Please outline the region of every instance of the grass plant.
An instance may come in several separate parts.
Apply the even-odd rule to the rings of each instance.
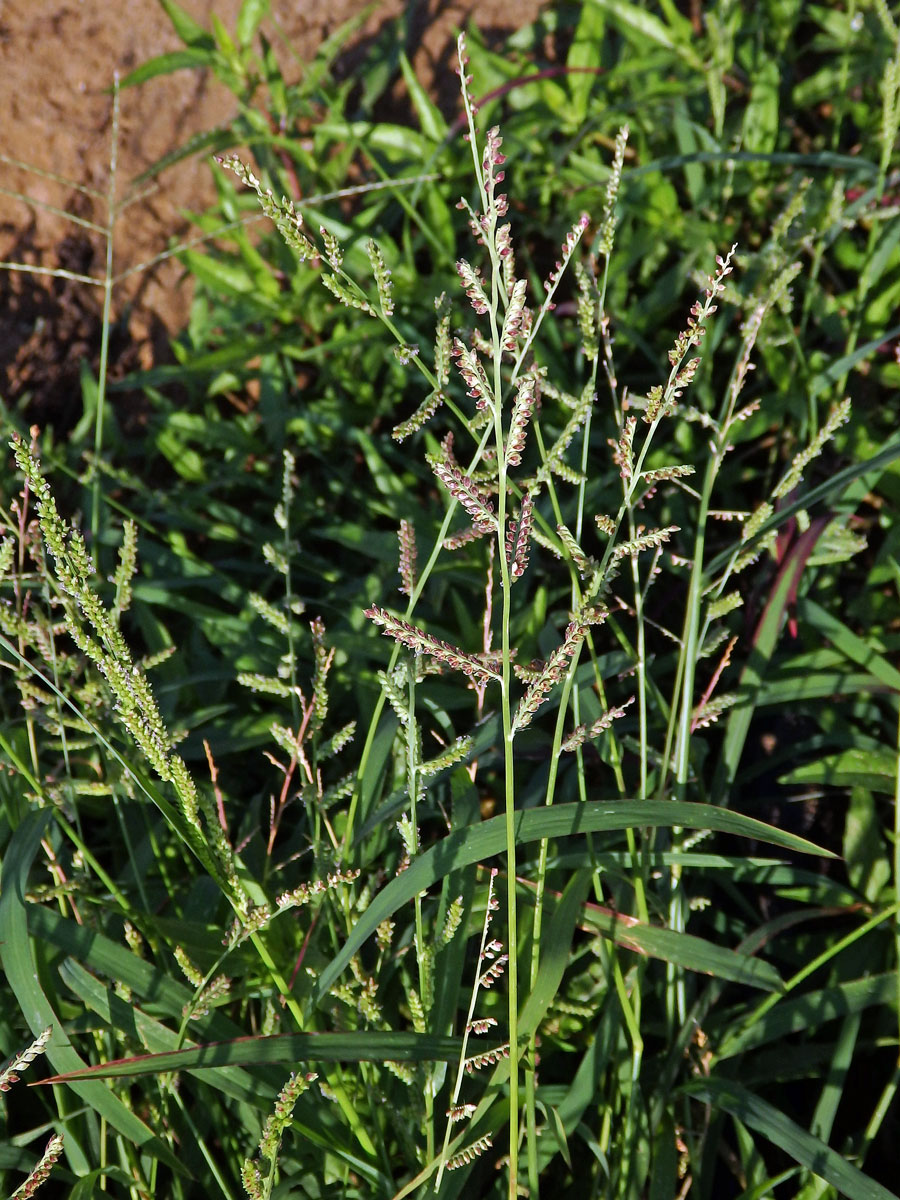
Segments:
[[[815,16],[818,59],[795,89],[845,84],[824,146],[781,147],[777,62],[808,68],[786,39],[806,18],[784,5],[767,29],[726,4],[711,7],[700,41],[674,6],[572,5],[517,33],[506,57],[489,53],[473,32],[457,46],[464,125],[450,124],[399,59],[422,130],[404,150],[365,93],[355,120],[331,111],[321,138],[347,133],[375,175],[419,174],[417,192],[360,193],[358,213],[324,211],[290,185],[308,152],[257,113],[251,45],[265,7],[245,3],[237,36],[201,30],[165,0],[187,49],[136,74],[213,63],[240,99],[238,126],[259,138],[252,158],[220,154],[221,212],[201,219],[203,237],[258,203],[281,240],[181,251],[200,288],[176,367],[142,378],[157,415],[145,440],[98,468],[105,518],[86,540],[46,476],[60,449],[10,428],[20,485],[3,510],[3,689],[0,938],[8,1000],[0,1015],[5,1090],[39,1053],[52,1074],[9,1111],[6,1192],[94,1196],[508,1196],[889,1198],[883,1146],[895,1133],[898,1047],[897,754],[897,437],[870,408],[900,371],[879,359],[900,256],[890,194],[900,38],[886,5]],[[843,32],[884,41],[877,121],[851,107],[868,41],[841,43]],[[120,464],[143,453],[146,476],[168,463],[169,496],[123,482]],[[658,157],[670,132],[633,105],[636,69],[650,106],[669,105],[679,154]],[[529,56],[548,30],[569,43],[563,71],[531,69]],[[842,154],[841,122],[860,120],[859,161]],[[567,151],[548,168],[548,129],[567,131]],[[220,399],[246,389],[260,400],[225,416]],[[182,413],[163,391],[176,376],[187,389]],[[268,91],[278,100],[278,75],[262,44]],[[206,145],[223,152],[243,141],[232,130]],[[130,509],[116,548],[111,514]],[[828,189],[798,174],[831,171]]]

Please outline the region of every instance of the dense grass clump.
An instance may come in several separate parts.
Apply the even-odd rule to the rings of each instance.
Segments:
[[[721,2],[692,24],[672,6],[560,5],[491,53],[473,30],[458,40],[459,115],[442,113],[391,38],[375,43],[363,89],[341,89],[328,74],[339,37],[292,88],[259,28],[266,6],[245,2],[234,40],[218,22],[210,35],[164,0],[190,56],[145,64],[125,86],[186,63],[215,69],[239,102],[234,124],[209,136],[221,201],[179,253],[198,286],[192,321],[174,347],[176,362],[129,379],[147,398],[142,422],[117,426],[105,378],[85,378],[85,417],[65,443],[5,412],[18,477],[3,503],[1,803],[4,1092],[29,1068],[43,1087],[16,1090],[2,1165],[7,1192],[144,1197],[408,1196],[889,1197],[898,1072],[897,729],[898,465],[891,392],[900,375],[892,328],[900,258],[893,152],[900,117],[900,32],[886,4],[840,11],[774,4],[766,16]],[[400,73],[418,130],[386,118],[388,84]]]

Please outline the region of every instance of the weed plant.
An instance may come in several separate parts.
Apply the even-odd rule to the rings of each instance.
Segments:
[[[13,441],[24,488],[6,515],[3,660],[18,692],[18,715],[3,734],[3,862],[0,939],[11,996],[1,1033],[12,1059],[0,1088],[42,1055],[55,1076],[14,1109],[6,1171],[34,1171],[19,1194],[57,1187],[72,1195],[275,1196],[540,1195],[890,1197],[865,1160],[890,1123],[897,1082],[897,860],[877,813],[896,783],[896,635],[883,618],[897,575],[892,524],[869,572],[881,588],[868,638],[839,617],[834,598],[866,552],[859,510],[900,452],[896,439],[849,458],[849,403],[818,390],[798,420],[764,443],[789,410],[766,380],[798,343],[790,322],[804,268],[799,248],[820,271],[822,239],[795,237],[811,188],[790,191],[754,256],[720,245],[652,373],[627,386],[634,351],[616,305],[622,207],[628,208],[628,131],[611,138],[602,200],[592,218],[576,216],[546,271],[519,233],[510,140],[474,106],[464,43],[459,58],[471,182],[462,188],[470,247],[454,240],[457,282],[437,295],[432,351],[391,246],[306,219],[261,166],[225,159],[298,258],[289,287],[336,302],[326,318],[358,367],[360,347],[395,345],[379,417],[393,407],[393,450],[375,425],[334,438],[328,454],[356,452],[375,484],[347,480],[342,527],[307,492],[302,458],[279,445],[281,489],[249,596],[231,590],[240,619],[183,605],[209,643],[230,640],[247,707],[188,713],[205,772],[172,716],[185,713],[149,682],[167,664],[133,653],[135,634],[173,646],[151,598],[174,589],[152,558],[137,576],[137,527],[127,522],[109,582],[91,559],[106,552],[61,517],[38,460],[38,436]],[[310,595],[308,545],[338,529],[332,548],[398,562],[402,605],[382,569],[328,574]],[[271,739],[265,787],[225,747],[234,733],[251,744],[263,726]],[[812,786],[850,789],[845,822],[817,819]],[[865,340],[819,372],[833,387],[873,350]],[[761,767],[803,789],[805,827]],[[896,129],[896,78],[885,72],[884,145]],[[841,1103],[858,1070],[872,1079],[855,1114]],[[893,260],[876,232],[870,278]],[[215,444],[245,448],[244,433],[221,426]],[[317,614],[329,588],[339,636]],[[646,19],[642,35],[664,48],[664,26]],[[185,582],[204,567],[193,550],[181,559]]]

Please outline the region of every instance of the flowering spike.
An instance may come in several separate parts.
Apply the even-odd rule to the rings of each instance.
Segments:
[[[610,444],[613,448],[613,461],[619,469],[621,477],[626,480],[631,478],[633,470],[633,456],[632,445],[637,423],[637,418],[631,415],[626,420],[624,428],[618,442],[610,440]]]
[[[517,383],[517,392],[508,434],[505,453],[507,467],[521,464],[521,455],[525,445],[527,428],[535,408],[537,380],[533,374],[527,374],[520,377]]]
[[[335,235],[329,232],[324,226],[320,225],[319,230],[325,249],[327,259],[332,268],[336,271],[341,268],[343,260],[342,249]]]
[[[475,312],[481,316],[489,311],[489,304],[480,275],[479,271],[471,266],[466,260],[460,259],[456,264],[457,273]]]
[[[533,500],[530,493],[526,493],[523,498],[517,523],[511,522],[507,531],[506,553],[510,569],[511,581],[515,582],[525,573],[529,559],[529,545],[532,532],[533,512]]]
[[[373,606],[364,613],[371,620],[384,628],[384,634],[397,640],[417,654],[424,654],[461,672],[481,683],[500,678],[499,674],[482,659],[464,652],[412,625],[395,617],[377,606]]]
[[[483,496],[473,480],[456,466],[429,456],[429,462],[435,474],[450,494],[463,506],[478,531],[487,532],[496,528],[496,518],[491,504]]]
[[[616,137],[614,157],[607,186],[600,229],[599,252],[608,258],[612,251],[615,229],[615,217],[614,212],[624,161],[626,144],[629,132],[628,126],[624,125]]]
[[[589,627],[587,623],[580,621],[571,621],[567,627],[563,642],[556,648],[536,679],[531,683],[518,706],[513,724],[513,730],[522,729],[529,724],[555,684],[561,681],[564,676],[570,661],[580,647],[581,642]]]
[[[574,751],[586,741],[592,740],[611,727],[613,721],[624,715],[628,706],[634,702],[635,697],[631,696],[624,704],[608,710],[603,716],[589,726],[585,725],[578,726],[562,744],[562,750],[569,752]]]
[[[492,390],[483,367],[474,352],[467,347],[459,338],[454,338],[451,354],[457,359],[457,367],[467,387],[467,395],[476,400],[476,409],[485,410],[489,404]]]
[[[510,353],[514,352],[523,327],[526,287],[526,281],[521,279],[515,281],[511,289],[509,303],[505,313],[501,336],[502,349]]]
[[[236,174],[242,183],[256,191],[264,213],[273,221],[287,244],[294,249],[301,261],[312,259],[318,257],[319,251],[313,242],[302,230],[302,216],[294,207],[291,201],[283,196],[280,202],[275,200],[271,189],[263,188],[259,180],[248,167],[235,155],[219,156],[216,160],[222,166]]]
[[[424,426],[427,421],[431,418],[444,401],[444,394],[440,391],[432,391],[409,418],[392,429],[392,436],[396,441],[401,442]]]
[[[795,456],[790,468],[776,487],[773,494],[775,498],[782,498],[790,493],[802,481],[803,471],[808,464],[821,453],[824,446],[834,435],[841,425],[849,419],[851,404],[849,398],[845,398],[842,402],[833,408],[826,422],[808,447]]]
[[[394,305],[392,293],[391,270],[386,265],[382,251],[375,241],[370,238],[366,247],[375,280],[382,312],[385,317],[392,316],[394,309]]]
[[[417,551],[414,526],[407,520],[402,518],[398,532],[399,546],[399,572],[401,576],[401,593],[411,596],[415,587]]]

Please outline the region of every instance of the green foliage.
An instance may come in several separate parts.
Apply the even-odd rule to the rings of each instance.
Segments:
[[[211,69],[237,100],[236,119],[179,153],[215,152],[218,203],[178,252],[197,289],[190,324],[174,345],[176,362],[125,381],[146,395],[146,427],[116,429],[102,379],[85,381],[85,418],[65,445],[6,414],[20,476],[4,495],[0,817],[4,1089],[43,1051],[55,1079],[11,1109],[3,1186],[78,1196],[514,1196],[517,1189],[622,1198],[726,1195],[887,1196],[898,1039],[897,760],[900,449],[893,401],[900,229],[896,176],[900,35],[889,7],[710,4],[698,29],[671,3],[554,5],[495,52],[471,28],[461,49],[462,113],[442,112],[401,49],[406,16],[372,46],[360,88],[340,87],[328,72],[359,20],[337,32],[290,85],[268,38],[268,5],[245,0],[234,31],[202,28],[171,0],[162,3],[185,48],[138,67],[123,87],[178,68]],[[382,119],[395,77],[408,93],[408,121]],[[59,514],[90,509],[92,537]]]

